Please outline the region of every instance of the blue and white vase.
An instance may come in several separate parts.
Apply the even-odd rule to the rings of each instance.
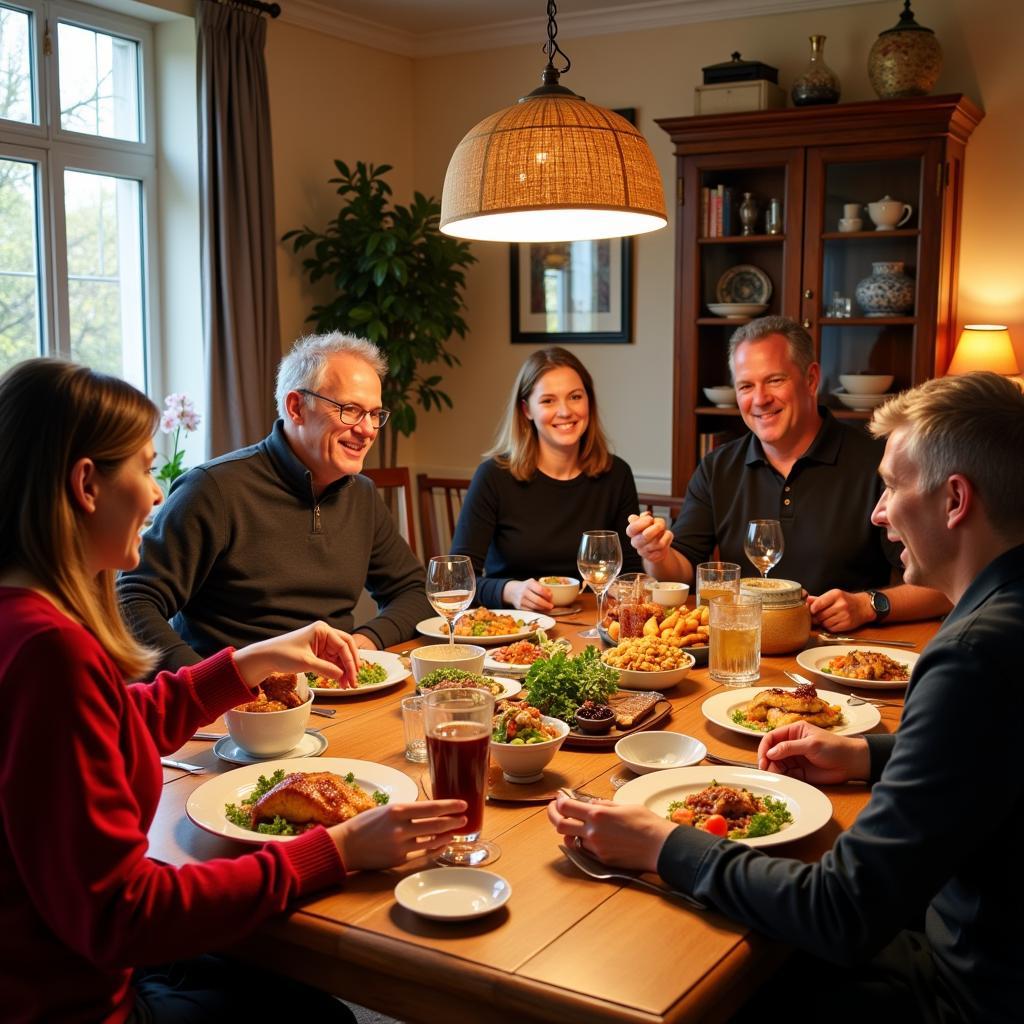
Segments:
[[[857,301],[866,317],[898,316],[909,313],[914,307],[914,281],[905,274],[903,261],[881,261],[872,263],[873,273],[859,282],[856,286],[855,293]]]

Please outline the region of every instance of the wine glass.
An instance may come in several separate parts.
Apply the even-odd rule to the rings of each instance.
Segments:
[[[579,636],[590,639],[600,638],[599,627],[603,617],[603,601],[604,595],[621,569],[623,556],[618,533],[613,530],[586,531],[582,536],[577,558],[577,563],[581,578],[589,585],[597,597],[597,620],[594,628],[581,632]]]
[[[470,557],[463,555],[442,555],[431,558],[427,568],[426,581],[426,595],[433,608],[448,622],[449,644],[454,644],[454,632],[456,619],[471,605],[476,589],[475,574]]]
[[[744,551],[749,560],[759,571],[763,579],[767,577],[769,570],[777,564],[782,556],[784,548],[784,537],[780,521],[773,519],[756,519],[748,522],[744,545]]]

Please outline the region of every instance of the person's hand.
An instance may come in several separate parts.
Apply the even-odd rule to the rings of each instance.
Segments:
[[[505,584],[502,593],[504,603],[517,609],[544,612],[550,611],[554,607],[551,590],[544,586],[535,579],[531,578],[523,581],[511,580]]]
[[[371,650],[377,650],[376,644],[369,636],[359,633],[353,633],[352,640],[355,646],[360,649]]]
[[[859,737],[839,736],[801,721],[777,728],[763,737],[758,748],[758,767],[763,770],[792,777],[816,784],[835,784],[852,780],[867,780],[870,770],[870,757],[866,741]]]
[[[328,829],[347,870],[367,870],[388,868],[404,863],[410,855],[420,855],[440,849],[446,845],[452,832],[462,828],[467,822],[465,801],[451,799],[391,805],[363,812],[344,822]]]
[[[355,687],[359,663],[356,643],[351,635],[318,621],[289,633],[256,643],[235,652],[234,659],[237,670],[248,686],[254,689],[272,672],[311,672],[338,680],[343,688]]]
[[[658,857],[666,838],[677,826],[642,806],[618,804],[607,801],[581,802],[561,794],[547,806],[548,818],[559,833],[567,837],[570,846],[578,836],[583,849],[609,866],[656,872]]]
[[[642,558],[652,563],[661,561],[672,544],[673,536],[664,519],[645,512],[638,515],[629,515],[626,532],[632,546]]]
[[[815,624],[833,632],[854,629],[863,624],[874,620],[876,616],[868,593],[852,593],[832,588],[819,596],[808,596],[806,600],[812,619]]]

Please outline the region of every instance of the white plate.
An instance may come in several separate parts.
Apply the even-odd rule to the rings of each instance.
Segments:
[[[511,886],[503,877],[492,872],[475,868],[442,867],[421,871],[403,878],[394,889],[396,901],[404,908],[427,918],[449,921],[467,920],[483,916],[497,910],[507,902],[511,895]]]
[[[488,674],[495,673],[499,673],[511,676],[522,677],[528,673],[531,665],[522,665],[498,661],[489,653],[485,656],[484,663],[484,669]]]
[[[485,678],[502,687],[502,691],[493,695],[496,702],[500,700],[512,697],[519,693],[523,687],[520,679],[500,678],[486,674]],[[418,685],[415,692],[421,696],[431,692],[431,689],[423,690]]]
[[[360,660],[379,664],[387,670],[387,677],[381,682],[350,688],[310,687],[311,692],[321,697],[336,698],[348,698],[389,687],[402,681],[410,675],[410,670],[404,666],[399,655],[386,651],[374,651],[360,649],[359,654]]]
[[[738,706],[751,700],[759,693],[771,687],[749,687],[740,689],[732,689],[716,694],[704,701],[701,710],[708,720],[730,731],[758,739],[766,733],[747,728],[732,721],[731,716]],[[826,702],[840,706],[845,722],[842,726],[827,730],[839,735],[855,735],[868,731],[880,721],[881,716],[877,707],[867,704],[852,706],[846,703],[847,695],[818,689],[818,696]]]
[[[716,285],[716,303],[737,304],[767,304],[772,294],[772,284],[767,274],[758,267],[751,265],[736,265],[723,273]]]
[[[720,303],[707,303],[708,310],[717,316],[729,318],[739,318],[759,315],[767,309],[767,303],[743,303],[724,302]]]
[[[660,817],[665,817],[670,804],[704,788],[714,781],[720,784],[746,788],[756,796],[768,796],[786,803],[794,819],[775,834],[737,841],[753,847],[765,847],[795,840],[812,834],[827,824],[832,815],[832,805],[826,796],[811,785],[793,778],[759,770],[721,766],[696,766],[663,770],[642,776],[627,783],[616,791],[613,798],[617,803],[644,805]]]
[[[343,776],[353,772],[359,787],[371,795],[376,789],[388,793],[391,803],[404,803],[417,801],[419,791],[416,782],[402,772],[388,766],[362,760],[329,757],[325,758],[302,758],[268,761],[242,767],[212,778],[195,789],[186,802],[186,815],[198,827],[214,834],[252,844],[291,840],[291,836],[266,835],[242,828],[229,821],[224,812],[225,803],[239,803],[253,792],[260,775],[268,776],[279,768],[287,772],[332,772]]]
[[[827,682],[836,683],[856,689],[906,689],[910,680],[898,681],[861,680],[822,671],[818,667],[831,659],[855,651],[883,654],[900,664],[905,665],[909,676],[913,674],[913,670],[919,657],[918,653],[898,648],[879,646],[874,646],[868,641],[862,644],[843,645],[831,644],[805,650],[797,656],[796,661],[802,668]]]
[[[872,394],[855,394],[849,393],[844,390],[837,389],[831,393],[844,405],[849,408],[860,411],[870,410],[891,398],[892,393]]]
[[[454,641],[484,646],[502,646],[529,637],[538,629],[551,630],[555,625],[555,620],[549,616],[535,612],[512,609],[491,609],[495,614],[508,615],[524,621],[524,627],[516,633],[496,636],[456,636]],[[442,640],[448,640],[448,633],[440,631],[446,620],[438,616],[417,623],[416,629],[421,635]]]
[[[317,729],[307,729],[302,739],[292,750],[272,758],[262,758],[249,753],[235,743],[229,735],[220,738],[213,746],[213,751],[216,756],[229,763],[245,765],[265,763],[270,760],[278,760],[311,757],[319,757],[328,746],[327,738]]]

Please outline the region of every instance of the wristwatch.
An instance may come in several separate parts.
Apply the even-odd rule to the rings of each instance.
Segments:
[[[891,604],[886,594],[877,590],[869,590],[867,591],[872,609],[875,614],[876,621],[882,621],[888,616],[891,610]]]

